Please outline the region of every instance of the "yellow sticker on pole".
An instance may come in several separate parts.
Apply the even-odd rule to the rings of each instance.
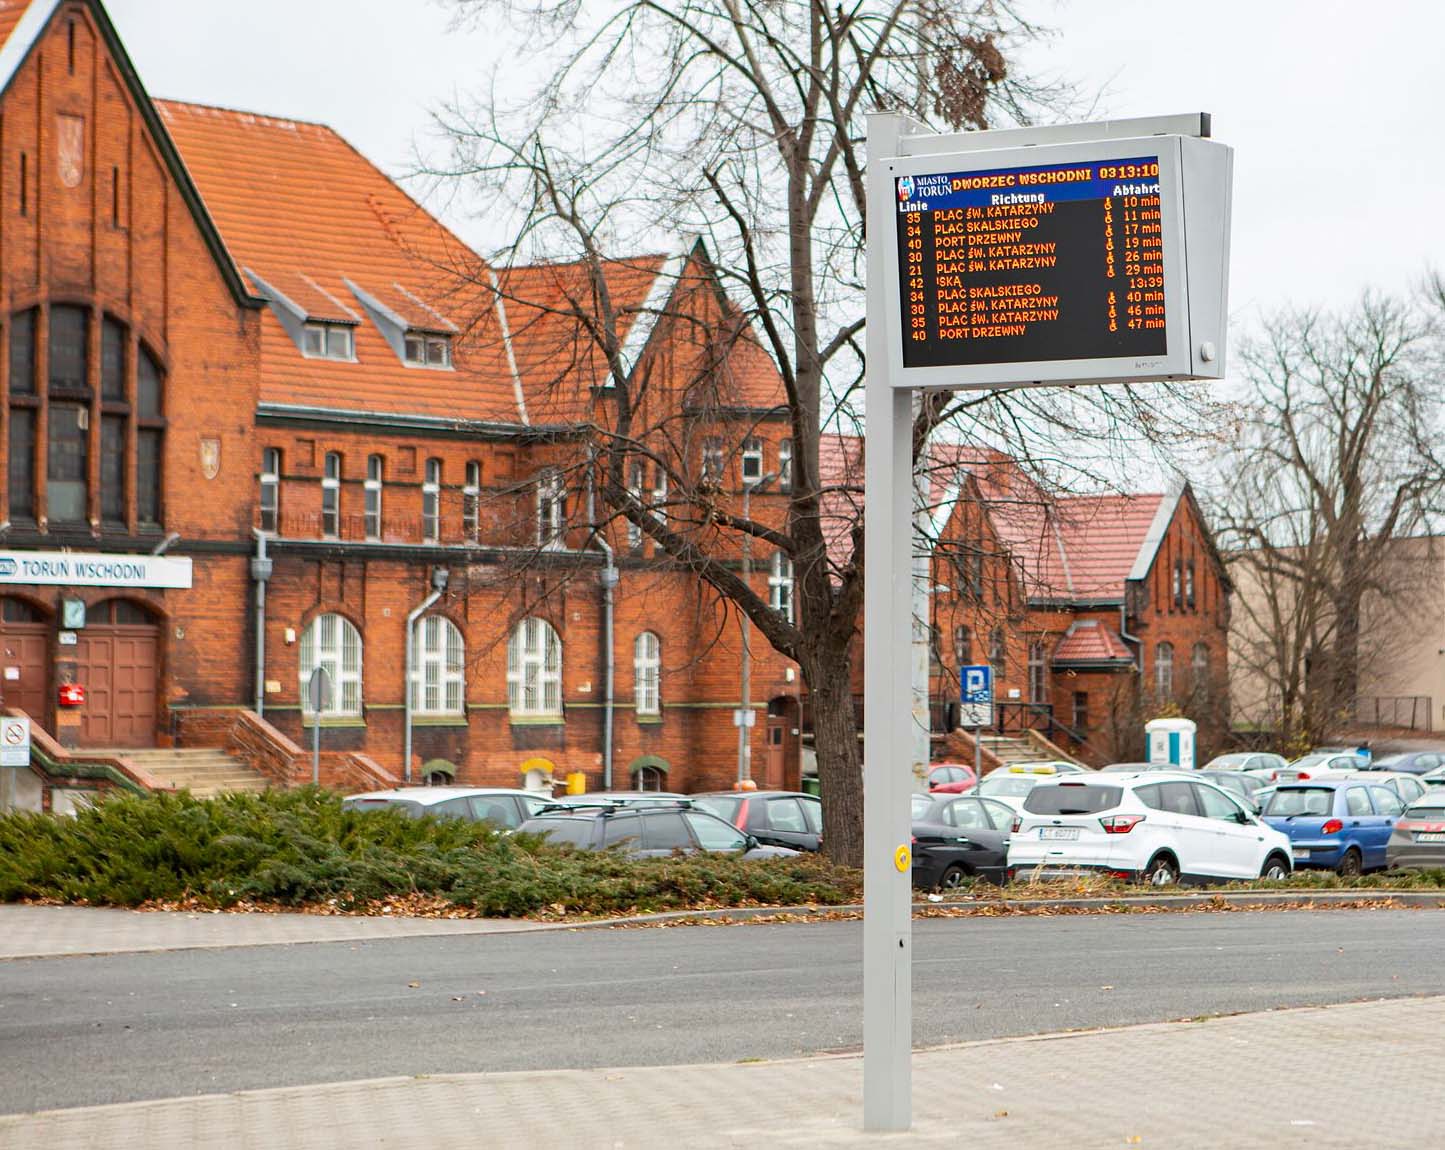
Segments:
[[[909,846],[905,845],[900,845],[895,852],[895,867],[900,873],[907,872],[910,866],[911,860],[911,852]]]

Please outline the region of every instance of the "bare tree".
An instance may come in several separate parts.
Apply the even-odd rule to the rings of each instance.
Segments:
[[[439,119],[454,148],[450,163],[430,168],[479,190],[494,221],[505,216],[512,239],[495,257],[500,266],[566,257],[581,273],[568,291],[538,294],[527,277],[504,277],[500,289],[518,308],[571,317],[606,385],[590,413],[598,531],[614,517],[643,533],[666,560],[689,568],[800,668],[811,702],[830,856],[857,865],[862,858],[862,784],[851,688],[851,654],[862,606],[862,459],[829,460],[820,449],[826,430],[856,428],[855,396],[861,385],[866,112],[887,109],[959,130],[1025,118],[1058,103],[1062,93],[1027,82],[1010,65],[1018,46],[1038,33],[1008,0],[851,0],[619,0],[604,11],[576,0],[455,0],[461,19],[507,18],[526,27],[529,45],[557,45],[546,80],[505,105],[500,84],[473,105],[453,105]],[[917,413],[916,445],[942,424],[957,424],[960,436],[1003,445],[1025,459],[1067,459],[1076,470],[1095,448],[1101,454],[1178,432],[1177,393],[1167,390],[1085,391],[1065,395],[1030,392],[929,396]],[[752,419],[781,419],[795,450],[784,515],[746,515],[687,455],[709,426],[735,445]],[[701,236],[668,304],[616,303],[616,265],[680,233]],[[711,351],[693,356],[682,383],[665,384],[625,354],[626,334],[643,316]],[[794,564],[796,612],[789,619],[739,575],[735,558],[744,537],[777,549]],[[753,350],[764,352],[780,386],[769,414],[736,401],[725,365]],[[670,515],[656,517],[629,480],[638,459],[668,471]],[[726,289],[715,308],[697,312],[697,281],[712,276]]]
[[[1384,607],[1408,605],[1416,564],[1394,543],[1435,530],[1445,489],[1445,459],[1439,448],[1444,387],[1439,372],[1439,331],[1426,301],[1368,294],[1344,313],[1287,310],[1269,317],[1241,352],[1249,397],[1243,406],[1239,432],[1222,463],[1214,510],[1239,590],[1233,654],[1243,680],[1258,683],[1285,742],[1313,742],[1352,719],[1361,677],[1386,646],[1378,629],[1366,642],[1361,629],[1371,597]]]

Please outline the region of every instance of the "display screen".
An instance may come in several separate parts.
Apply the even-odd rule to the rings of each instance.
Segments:
[[[1163,237],[1158,157],[1143,157],[898,177],[896,183],[903,364],[905,368],[1163,355],[1167,353]]]

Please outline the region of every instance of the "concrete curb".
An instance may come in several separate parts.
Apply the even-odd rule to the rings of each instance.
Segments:
[[[1247,908],[1303,904],[1300,909],[1364,903],[1392,903],[1403,907],[1436,909],[1445,907],[1445,891],[1393,891],[1375,889],[1313,890],[1266,892],[1203,892],[1196,894],[1140,895],[1110,898],[1101,896],[1049,899],[1001,899],[925,901],[913,903],[913,913],[953,909],[980,910],[992,908],[1007,912],[1035,909],[1098,909],[1156,907],[1171,909],[1209,908],[1221,905]],[[568,929],[592,929],[695,921],[724,920],[738,921],[784,915],[823,919],[832,913],[861,914],[865,908],[860,903],[829,906],[750,907],[692,911],[681,911],[553,924]]]

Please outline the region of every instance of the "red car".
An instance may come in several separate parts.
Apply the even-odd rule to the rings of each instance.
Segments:
[[[964,793],[972,789],[978,780],[972,766],[953,763],[938,763],[931,766],[928,773],[928,787],[930,792],[935,794]]]

